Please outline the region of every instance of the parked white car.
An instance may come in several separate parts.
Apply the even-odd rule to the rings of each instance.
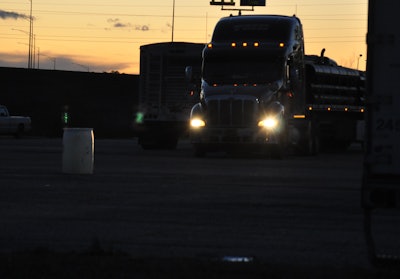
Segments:
[[[6,106],[0,105],[0,135],[13,135],[16,137],[20,137],[25,134],[31,130],[31,118],[27,116],[10,116],[9,112]]]

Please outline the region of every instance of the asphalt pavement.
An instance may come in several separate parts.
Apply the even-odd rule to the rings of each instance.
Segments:
[[[0,140],[0,228],[0,253],[5,255],[25,251],[45,250],[59,253],[82,252],[97,246],[106,251],[119,251],[133,258],[183,259],[242,261],[265,263],[271,266],[305,267],[341,270],[347,269],[369,271],[372,267],[369,261],[364,235],[363,216],[360,200],[363,154],[361,147],[355,146],[347,152],[337,153],[324,153],[317,156],[303,157],[289,155],[281,160],[241,154],[212,154],[204,158],[194,158],[188,141],[182,141],[176,150],[143,150],[137,144],[135,139],[94,139],[94,168],[91,174],[68,174],[63,172],[63,139],[32,138],[16,139],[4,137]],[[392,243],[398,238],[395,232],[385,231],[385,239]]]

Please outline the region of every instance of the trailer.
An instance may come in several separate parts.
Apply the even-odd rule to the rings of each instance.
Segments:
[[[400,31],[393,20],[397,16],[397,12],[400,7],[400,3],[386,0],[369,0],[368,33],[367,40],[368,48],[367,71],[367,106],[366,129],[366,147],[364,163],[362,190],[362,205],[365,215],[364,221],[366,237],[370,258],[374,264],[383,261],[399,261],[400,249],[400,211],[400,113],[400,90],[398,84],[398,79],[400,75]]]
[[[133,121],[133,130],[138,138],[138,142],[144,149],[165,148],[173,149],[176,148],[179,138],[186,135],[189,121],[189,113],[192,106],[197,100],[185,79],[185,69],[186,65],[193,65],[193,75],[199,75],[201,66],[201,55],[204,44],[184,42],[167,42],[144,45],[140,47],[140,70],[139,93],[139,106]]]

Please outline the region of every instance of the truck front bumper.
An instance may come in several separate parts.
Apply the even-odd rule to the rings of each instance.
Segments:
[[[256,127],[254,128],[210,128],[190,129],[190,139],[193,144],[224,145],[259,145],[278,144],[280,140],[280,134],[274,133],[261,128]]]

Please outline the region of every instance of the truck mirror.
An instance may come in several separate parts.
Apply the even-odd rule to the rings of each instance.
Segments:
[[[185,77],[187,81],[187,82],[192,83],[193,81],[193,70],[192,66],[186,66],[185,71]]]
[[[287,84],[290,85],[291,73],[291,68],[290,64],[291,64],[289,59],[287,66],[286,64],[286,76]]]

